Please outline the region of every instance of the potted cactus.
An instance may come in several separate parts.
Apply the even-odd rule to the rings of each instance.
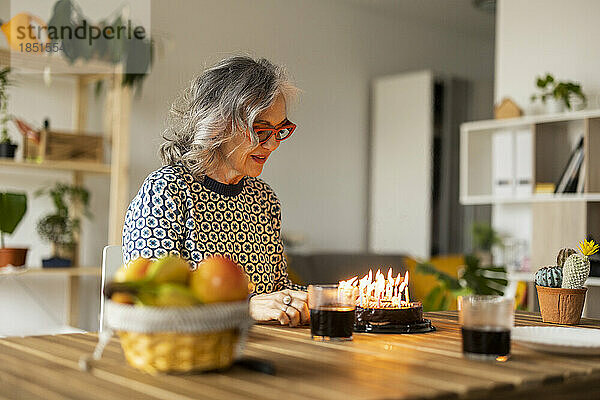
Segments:
[[[545,322],[562,324],[575,325],[579,323],[583,309],[587,289],[583,286],[589,275],[590,269],[589,257],[597,252],[599,247],[593,240],[585,240],[579,243],[580,255],[575,250],[569,248],[561,249],[557,257],[557,265],[540,268],[535,275],[535,280],[542,319]]]

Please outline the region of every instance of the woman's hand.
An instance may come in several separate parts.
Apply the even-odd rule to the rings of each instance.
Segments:
[[[310,316],[307,301],[307,293],[305,292],[286,289],[281,291],[253,296],[250,300],[250,316],[257,321],[262,322],[272,320],[277,320],[283,325],[297,326],[310,320]]]

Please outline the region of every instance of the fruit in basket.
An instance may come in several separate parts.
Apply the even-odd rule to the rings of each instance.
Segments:
[[[190,280],[190,287],[197,298],[203,303],[227,302],[232,301],[240,301],[246,299],[248,295],[248,281],[246,275],[238,265],[228,258],[220,256],[213,256],[207,258],[200,262],[196,270],[192,272]]]
[[[149,269],[153,262],[149,259],[140,257],[134,260],[130,261],[126,266],[122,266],[115,274],[114,281],[121,282],[131,282],[140,281],[146,278],[147,273]]]
[[[145,306],[156,306],[156,291],[154,287],[143,287],[139,290],[138,290],[135,296],[136,300],[135,304]]]
[[[595,254],[598,250],[599,246],[592,240],[588,241],[587,240],[580,242],[579,247],[581,254],[572,254],[565,260],[563,268],[563,277],[562,288],[575,289],[582,288],[590,273],[590,265],[589,256]]]
[[[189,287],[180,284],[172,283],[166,283],[158,286],[156,291],[155,304],[156,306],[167,307],[179,307],[192,306],[198,304],[199,302],[195,295]]]
[[[187,284],[190,274],[190,264],[184,259],[174,255],[170,255],[159,259],[152,263],[148,269],[147,274],[146,273],[148,280],[157,284],[169,282],[172,283],[176,283]]]
[[[536,285],[540,286],[556,288],[560,288],[562,283],[563,277],[563,273],[562,269],[558,266],[549,266],[540,268],[536,273],[534,279]]]
[[[111,300],[118,303],[127,304],[135,304],[136,299],[135,298],[132,294],[125,292],[116,292],[111,296]]]

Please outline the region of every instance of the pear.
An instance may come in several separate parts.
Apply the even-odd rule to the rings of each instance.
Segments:
[[[195,305],[199,303],[194,294],[189,287],[174,283],[165,283],[157,286],[157,293],[155,299],[155,305],[165,307],[183,307]]]
[[[187,284],[190,274],[190,266],[187,261],[177,256],[168,255],[155,261],[149,268],[147,274],[148,281],[158,284],[165,283],[176,283]]]
[[[132,261],[126,266],[121,267],[115,275],[115,281],[128,282],[132,282],[141,281],[145,279],[153,263],[152,260],[140,257]]]

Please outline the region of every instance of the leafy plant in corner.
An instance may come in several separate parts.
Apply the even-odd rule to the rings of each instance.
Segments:
[[[84,187],[80,186],[57,183],[54,187],[41,189],[36,192],[36,196],[48,195],[52,200],[55,207],[54,213],[47,215],[37,222],[37,231],[41,238],[52,244],[52,254],[53,258],[72,258],[72,252],[78,242],[81,222],[79,215],[91,217],[89,209],[89,193]]]
[[[72,32],[86,24],[91,29],[90,19],[86,17],[78,4],[72,0],[58,0],[53,7],[53,12],[48,24],[48,33],[55,32],[49,35],[53,43],[59,43],[62,47],[64,56],[73,64],[78,58],[86,61],[93,58],[116,64],[123,63],[123,74],[122,81],[123,85],[139,89],[151,66],[154,52],[154,42],[148,37],[137,38],[134,34],[132,38],[125,34],[116,35],[114,27],[124,27],[129,21],[122,20],[121,11],[125,4],[105,19],[92,26],[102,32],[112,27],[113,31],[112,38],[108,38],[103,35],[90,42],[84,39],[78,39],[62,33],[68,31],[67,26]],[[131,32],[143,27],[132,24]],[[102,86],[96,86],[96,93],[100,90]],[[101,85],[101,81],[96,85]]]
[[[542,92],[539,94],[533,94],[531,97],[531,102],[540,99],[544,104],[548,98],[553,98],[564,103],[567,109],[571,110],[572,106],[571,101],[571,96],[579,98],[585,107],[587,100],[585,95],[582,91],[581,85],[579,83],[568,81],[561,81],[557,82],[551,74],[547,73],[545,77],[538,77],[536,81],[536,86]]]
[[[423,307],[425,311],[441,310],[446,310],[454,299],[462,295],[476,294],[479,295],[502,295],[508,282],[506,278],[506,269],[502,266],[481,266],[479,258],[474,255],[466,255],[464,268],[459,271],[459,278],[457,279],[443,272],[436,269],[431,263],[425,262],[418,262],[415,270],[419,273],[427,275],[433,275],[437,280],[437,285],[428,294],[423,302]]]

